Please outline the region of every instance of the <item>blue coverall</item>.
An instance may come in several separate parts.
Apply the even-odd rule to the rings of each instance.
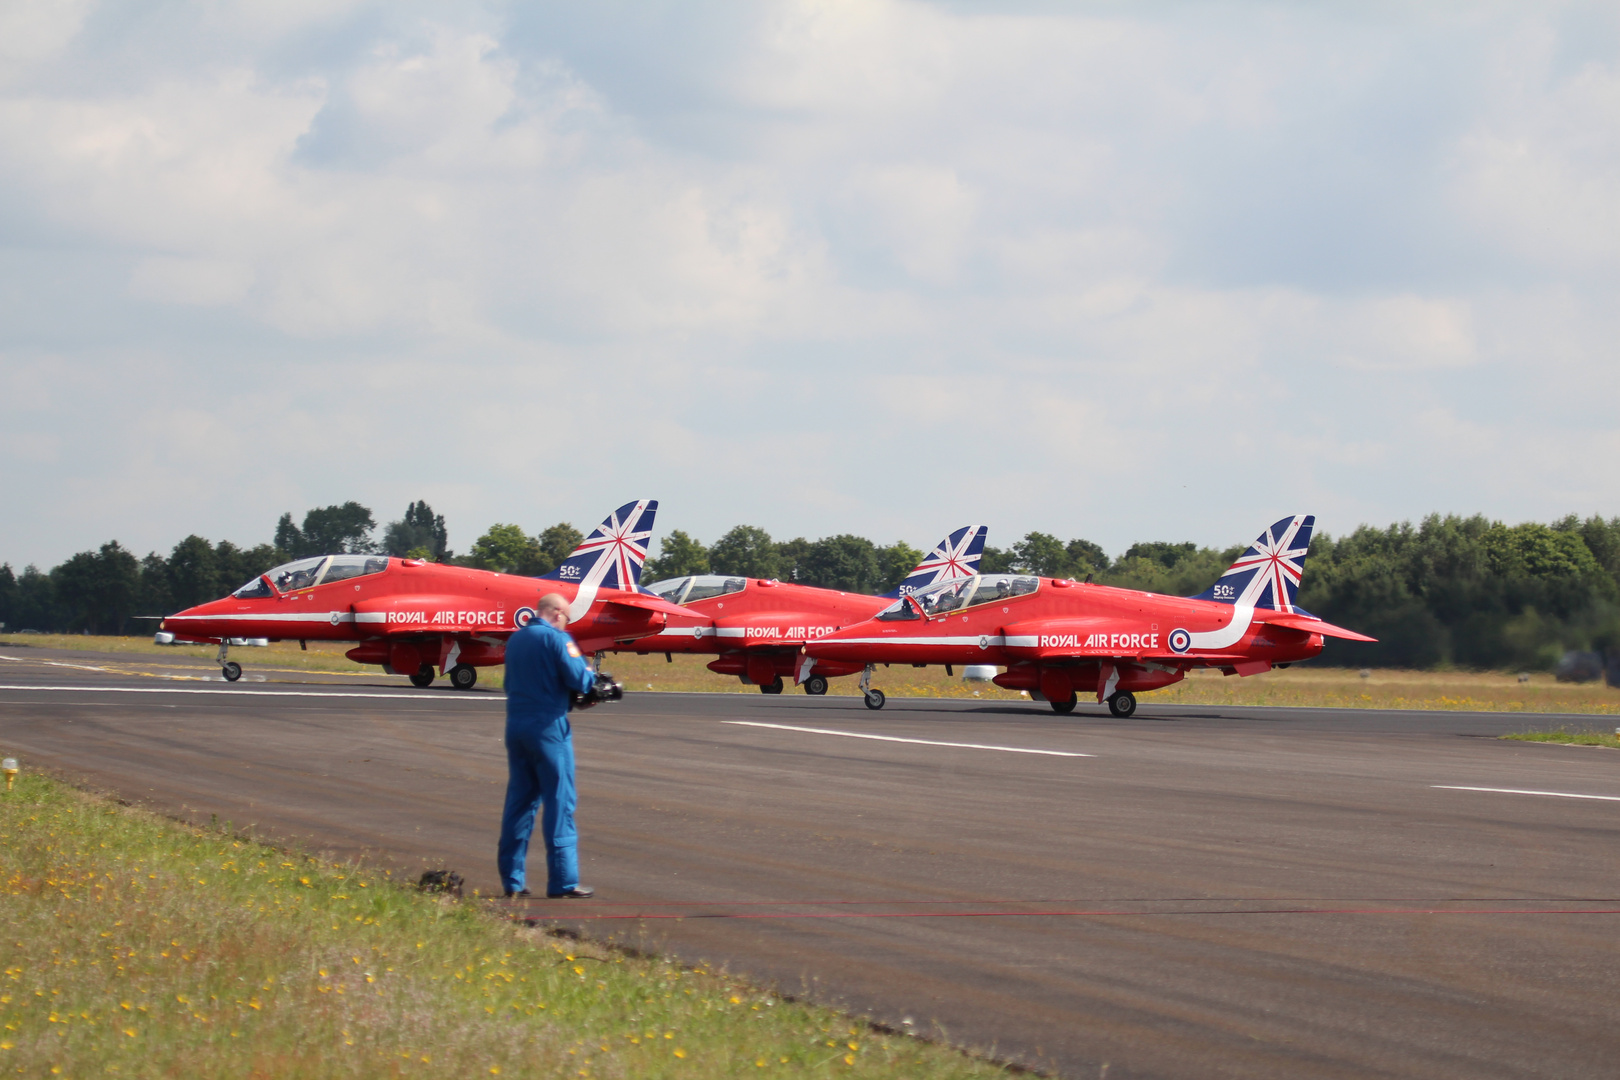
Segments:
[[[536,618],[509,638],[505,652],[507,709],[505,740],[509,766],[509,779],[498,851],[498,867],[505,889],[513,893],[525,889],[527,851],[538,807],[543,803],[542,831],[547,857],[547,894],[559,894],[579,885],[575,820],[574,760],[568,712],[571,691],[587,692],[595,678],[570,635]]]

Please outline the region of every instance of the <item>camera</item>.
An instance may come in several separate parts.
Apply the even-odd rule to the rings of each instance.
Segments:
[[[598,672],[591,690],[585,693],[571,692],[570,701],[571,708],[580,709],[592,707],[600,703],[619,701],[624,697],[622,684],[609,673]]]

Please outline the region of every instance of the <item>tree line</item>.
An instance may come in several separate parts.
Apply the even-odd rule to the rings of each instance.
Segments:
[[[1341,538],[1318,533],[1311,546],[1298,603],[1323,619],[1378,637],[1377,645],[1330,641],[1323,662],[1353,665],[1548,669],[1567,650],[1620,650],[1620,518],[1568,516],[1551,524],[1504,525],[1486,518],[1433,515],[1416,525],[1364,526]],[[444,518],[420,500],[380,530],[371,510],[353,501],[307,511],[300,524],[284,513],[269,542],[249,548],[189,535],[168,552],[138,557],[115,540],[74,556],[48,571],[0,565],[0,625],[57,632],[136,633],[152,628],[134,617],[162,615],[218,598],[279,563],[317,554],[376,552],[532,576],[552,571],[583,538],[576,527],[561,522],[532,535],[516,524],[494,524],[461,556],[450,550]],[[853,534],[777,541],[759,526],[738,525],[708,546],[678,529],[663,537],[644,571],[643,582],[701,573],[768,578],[865,593],[890,591],[924,555],[903,541],[884,546]],[[1173,595],[1192,595],[1206,589],[1247,545],[1215,550],[1187,542],[1136,543],[1114,560],[1096,543],[1036,531],[1005,549],[986,546],[981,570],[1065,577]]]

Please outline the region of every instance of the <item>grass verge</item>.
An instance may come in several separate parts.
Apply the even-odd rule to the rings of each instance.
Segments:
[[[1576,731],[1565,728],[1554,730],[1511,733],[1500,736],[1501,739],[1523,741],[1553,743],[1571,745],[1600,746],[1620,749],[1620,733],[1609,733],[1591,729]]]
[[[0,1073],[46,1076],[436,1077],[441,1076],[699,1077],[752,1075],[985,1077],[1004,1074],[997,1066],[918,1039],[882,1033],[836,1012],[788,1001],[703,968],[692,969],[555,937],[492,917],[488,901],[436,899],[362,869],[292,855],[217,831],[192,829],[26,773],[0,805]]]

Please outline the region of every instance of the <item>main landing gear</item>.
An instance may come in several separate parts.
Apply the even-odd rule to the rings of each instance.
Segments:
[[[760,685],[760,689],[762,693],[776,695],[782,693],[784,688],[784,682],[781,676],[777,675],[772,682]]]
[[[864,697],[864,703],[868,709],[879,710],[883,708],[887,698],[882,691],[870,687],[870,681],[875,669],[875,664],[866,664],[859,685]]]
[[[1108,706],[1113,716],[1121,718],[1128,718],[1134,714],[1137,704],[1136,700],[1133,694],[1127,691],[1118,691],[1107,699]]]
[[[1076,706],[1077,702],[1077,698],[1072,696],[1066,701],[1051,701],[1050,704],[1055,713],[1062,715],[1066,715],[1072,713]]]
[[[229,646],[228,641],[221,640],[216,658],[216,662],[221,664],[222,676],[229,682],[235,682],[240,679],[242,672],[241,666],[236,662],[227,660]]]
[[[459,664],[450,669],[449,675],[452,686],[459,690],[470,690],[477,682],[477,670],[469,664]]]
[[[429,687],[435,679],[434,667],[430,664],[422,664],[417,671],[409,676],[411,682],[415,687],[424,688]]]
[[[827,680],[824,676],[812,674],[803,684],[805,693],[814,696],[821,696],[827,694],[828,684]]]

